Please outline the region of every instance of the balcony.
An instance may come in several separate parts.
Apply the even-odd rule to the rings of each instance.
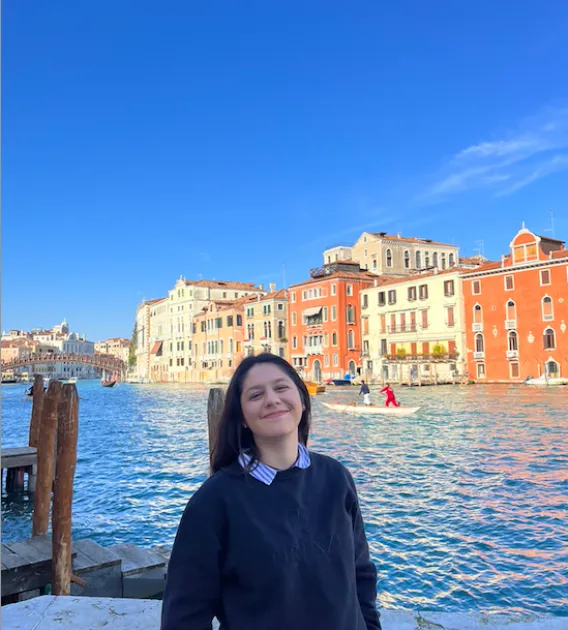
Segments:
[[[519,358],[519,355],[518,350],[507,350],[506,355],[506,356],[508,360],[517,359]]]
[[[473,359],[476,360],[483,360],[485,357],[485,352],[483,351],[475,351],[477,352],[473,352]]]
[[[407,325],[389,326],[387,328],[389,333],[393,334],[395,333],[416,332],[417,329],[416,324],[405,324]]]
[[[321,345],[313,345],[311,346],[306,346],[304,349],[306,354],[309,355],[319,355],[323,354],[323,346]]]
[[[505,323],[505,329],[508,330],[514,330],[517,328],[516,319],[512,319],[510,320],[506,320]]]
[[[473,323],[472,326],[472,331],[475,332],[482,332],[483,330],[483,323]]]

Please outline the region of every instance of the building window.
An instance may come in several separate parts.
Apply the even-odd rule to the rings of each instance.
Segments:
[[[324,355],[324,365],[325,367],[329,367],[330,362],[329,359],[329,355],[325,354],[327,355]]]
[[[508,335],[508,350],[511,351],[518,351],[518,337],[516,332],[514,331],[510,331]]]
[[[559,365],[556,361],[552,360],[550,360],[545,363],[545,368],[546,374],[550,377],[554,378],[559,376]]]
[[[450,268],[455,266],[454,254],[453,253],[450,253],[448,257],[448,264]]]
[[[333,357],[333,364],[336,368],[338,365],[338,354],[334,354]]]
[[[477,363],[476,368],[477,378],[485,378],[486,374],[485,368],[485,364],[483,363]]]
[[[428,298],[428,286],[424,284],[419,286],[419,297],[422,301],[423,300]]]
[[[334,330],[334,332],[332,332],[332,346],[337,346],[337,334]]]
[[[404,253],[404,267],[407,269],[411,268],[410,267],[410,254],[408,250],[407,249]]]
[[[505,289],[506,291],[510,291],[514,290],[514,276],[510,275],[508,275],[504,277],[504,283]]]
[[[433,254],[433,261],[432,263],[434,268],[437,268],[438,266],[438,254],[439,253],[435,252]]]
[[[451,306],[447,308],[447,324],[450,328],[451,327],[455,326],[455,319],[454,308],[455,307]]]
[[[389,290],[388,293],[388,301],[389,305],[392,305],[396,303],[396,290]]]
[[[392,251],[389,247],[386,251],[386,265],[389,269],[390,268],[393,266],[392,263]]]
[[[354,324],[355,322],[355,311],[353,306],[349,305],[346,309],[346,315],[347,323],[350,324]]]
[[[292,325],[296,326],[297,324],[297,314],[298,313],[294,312],[292,314]]]
[[[441,255],[441,267],[443,270],[446,269],[447,265],[446,264],[446,255],[447,254],[443,253]]]
[[[430,266],[430,256],[429,252],[425,252],[425,268],[429,268]]]
[[[555,338],[555,331],[551,328],[546,328],[543,335],[544,349],[547,350],[552,350],[556,349]]]
[[[328,320],[328,308],[327,306],[322,308],[322,316],[323,322],[327,322]]]
[[[422,309],[424,310],[421,310],[421,324],[422,328],[427,328],[428,326],[428,312],[426,309]]]
[[[378,293],[378,306],[385,306],[386,302],[385,296],[385,292],[383,291],[382,291]]]
[[[292,339],[292,345],[293,349],[296,349],[297,347],[297,337],[294,335]]]
[[[408,298],[407,296],[408,301],[415,301],[417,298],[417,291],[416,286],[411,286],[413,287],[408,287]]]
[[[292,303],[295,303],[296,301],[296,294],[297,293],[293,292],[291,294],[291,299]]]
[[[374,259],[373,258],[372,265],[373,270],[376,270],[377,268],[377,261],[378,260]]]
[[[475,336],[475,352],[484,352],[484,338],[482,333],[477,333]]]
[[[550,321],[554,319],[554,315],[552,298],[546,296],[542,298],[542,315],[543,321]]]
[[[353,285],[349,284],[347,286],[346,292],[347,296],[352,296],[353,294]]]
[[[473,309],[473,323],[479,324],[483,322],[482,315],[482,309],[481,305],[477,304],[476,304]]]
[[[324,333],[323,338],[323,345],[324,347],[328,347],[329,343],[329,338],[328,333]]]
[[[481,290],[480,281],[478,280],[473,280],[471,286],[472,291],[472,295],[477,295],[481,294]]]
[[[518,378],[520,377],[519,364],[518,362],[511,362],[510,365],[510,378]]]
[[[509,300],[506,305],[506,319],[509,322],[516,320],[516,306],[514,301],[510,300]]]
[[[416,269],[421,269],[421,255],[420,251],[416,251],[415,256],[415,265]]]
[[[348,333],[347,339],[348,349],[352,350],[353,349],[355,348],[354,335],[354,333],[351,329]]]
[[[548,269],[544,269],[540,271],[540,285],[542,286],[551,284],[550,275],[550,270]]]
[[[362,297],[362,307],[363,309],[367,309],[368,307],[368,295],[366,294],[365,293]]]
[[[538,259],[538,252],[536,243],[529,244],[516,246],[513,249],[513,263],[518,263],[527,261],[533,261]]]
[[[331,321],[336,321],[337,317],[337,308],[336,306],[332,306],[331,311]]]
[[[455,292],[455,289],[454,280],[449,280],[444,282],[444,293],[445,297],[449,297],[454,296]]]
[[[337,286],[336,284],[332,284],[331,287],[331,294],[332,296],[336,295],[337,290]]]

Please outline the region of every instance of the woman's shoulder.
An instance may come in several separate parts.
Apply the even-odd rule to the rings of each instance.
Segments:
[[[351,475],[347,467],[338,460],[330,456],[315,452],[310,450],[309,453],[311,461],[315,466],[315,468],[335,476],[343,478],[347,481],[351,481]]]
[[[230,483],[229,478],[222,469],[207,478],[197,490],[192,495],[188,502],[188,506],[200,507],[209,504],[217,504],[221,503],[226,493],[227,484]]]

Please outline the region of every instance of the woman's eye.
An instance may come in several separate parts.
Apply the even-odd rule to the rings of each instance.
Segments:
[[[262,395],[259,393],[255,393],[250,396],[250,400],[254,400],[259,398]]]
[[[289,388],[289,387],[284,385],[282,386],[277,387],[277,391],[280,391],[285,390]]]

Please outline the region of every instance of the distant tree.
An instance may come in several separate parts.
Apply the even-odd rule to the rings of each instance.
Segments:
[[[137,340],[137,334],[136,321],[134,324],[131,340],[131,344],[129,350],[129,355],[128,364],[130,368],[135,367],[137,362],[136,358]]]

